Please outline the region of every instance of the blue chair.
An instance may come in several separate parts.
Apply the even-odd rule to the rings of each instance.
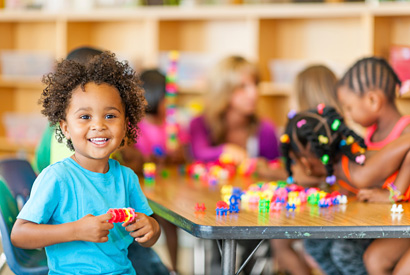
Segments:
[[[0,219],[0,230],[3,249],[6,261],[9,267],[15,274],[22,275],[31,274],[33,275],[48,274],[47,260],[46,257],[45,250],[43,249],[28,250],[15,247],[11,242],[10,236],[12,228],[16,220],[18,212],[17,204],[13,196],[2,178],[0,178],[0,210],[1,214]]]
[[[23,159],[9,158],[11,159],[4,159],[0,160],[0,174],[4,179],[6,184],[16,200],[20,210],[25,203],[26,203],[28,199],[30,194],[31,188],[36,178],[36,175],[32,167],[29,162]]]

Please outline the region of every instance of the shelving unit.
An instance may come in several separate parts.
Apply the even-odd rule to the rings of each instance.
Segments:
[[[46,51],[57,59],[63,58],[70,50],[83,45],[90,45],[116,52],[120,58],[127,59],[138,68],[158,67],[160,52],[174,50],[199,53],[222,57],[231,54],[238,54],[257,62],[262,76],[262,81],[260,85],[261,97],[259,109],[262,115],[269,117],[280,126],[284,125],[292,96],[292,85],[277,82],[271,75],[268,62],[273,59],[304,60],[311,62],[335,62],[347,67],[360,57],[372,55],[378,55],[388,58],[389,48],[393,44],[410,45],[410,3],[385,3],[377,5],[361,3],[337,3],[321,4],[295,4],[188,7],[140,7],[131,9],[97,10],[85,13],[71,11],[55,13],[40,11],[14,11],[0,10],[0,50],[37,51]],[[37,104],[42,88],[39,76],[35,80],[22,77],[9,79],[0,76],[0,118],[6,112],[39,112],[40,108]],[[184,102],[206,96],[206,88],[182,87],[179,101]],[[399,108],[406,114],[410,114],[410,100],[407,96],[399,99]],[[5,126],[0,123],[0,137],[5,137]]]

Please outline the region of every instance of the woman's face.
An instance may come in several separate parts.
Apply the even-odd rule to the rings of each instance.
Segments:
[[[234,90],[230,103],[231,108],[245,115],[251,115],[255,113],[258,96],[258,92],[257,85],[253,76],[247,73],[243,73],[241,77],[241,82],[239,86]]]

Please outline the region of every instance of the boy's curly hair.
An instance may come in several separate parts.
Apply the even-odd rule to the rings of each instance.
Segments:
[[[144,91],[142,87],[139,78],[133,69],[125,61],[121,62],[116,59],[115,54],[106,51],[101,54],[94,57],[88,62],[84,64],[73,60],[63,60],[57,63],[55,72],[44,75],[42,81],[46,86],[39,101],[43,108],[41,112],[47,117],[51,125],[58,125],[56,128],[56,138],[61,144],[65,138],[64,134],[59,126],[59,122],[66,119],[66,111],[69,105],[73,91],[80,86],[84,91],[84,86],[88,83],[93,82],[99,85],[105,83],[114,87],[119,91],[125,110],[125,116],[128,120],[126,135],[127,143],[131,144],[135,143],[139,132],[138,123],[144,115],[146,103],[144,97]],[[74,150],[71,140],[67,140],[67,148]],[[124,140],[121,144],[123,146]]]

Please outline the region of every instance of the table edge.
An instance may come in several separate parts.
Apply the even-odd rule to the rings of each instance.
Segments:
[[[285,227],[265,226],[213,226],[197,224],[182,216],[172,211],[158,203],[148,198],[149,204],[155,214],[174,224],[188,233],[198,238],[207,239],[299,239],[363,239],[386,238],[410,238],[410,225],[372,226],[302,226],[298,227],[292,226]]]

